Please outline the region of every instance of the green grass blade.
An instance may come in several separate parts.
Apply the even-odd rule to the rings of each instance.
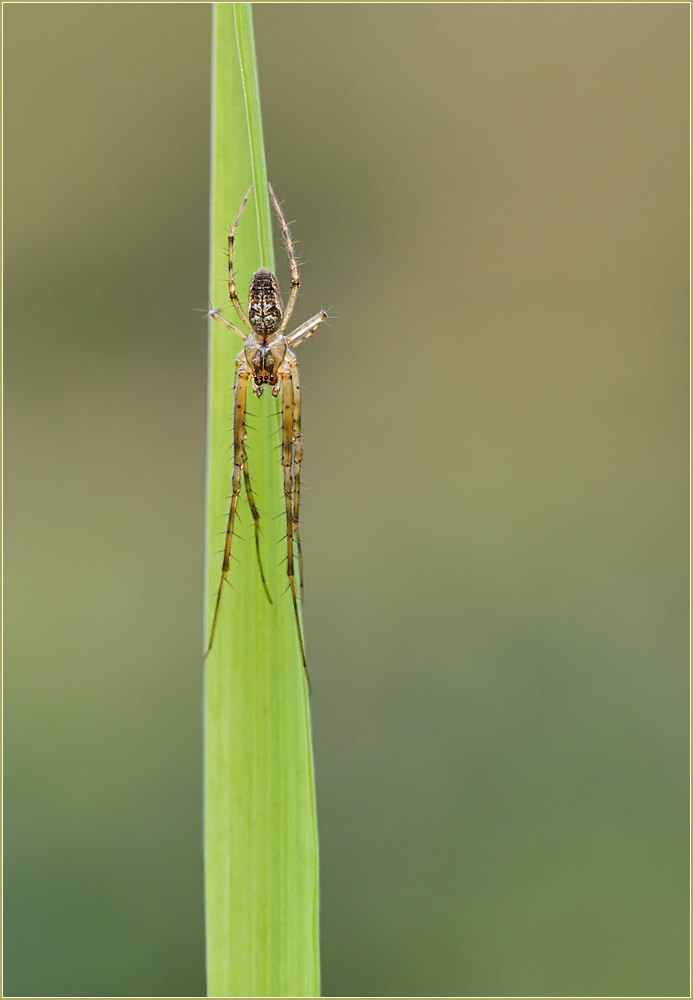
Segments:
[[[212,650],[206,660],[205,761],[205,828],[208,995],[214,997],[319,997],[317,833],[308,698],[285,569],[285,530],[278,436],[278,402],[267,391],[259,401],[249,392],[247,445],[250,474],[262,520],[262,558],[273,604],[264,595],[254,549],[253,523],[244,493],[239,508],[241,518],[233,544],[229,586],[225,589]],[[272,234],[250,4],[214,4],[213,161],[211,228],[210,300],[238,325],[227,297],[225,248],[227,231],[249,185],[255,185],[237,233],[236,276],[241,290],[259,266],[273,267]],[[234,362],[242,341],[210,320],[207,503],[206,632],[208,636],[218,585],[232,469],[231,432]]]

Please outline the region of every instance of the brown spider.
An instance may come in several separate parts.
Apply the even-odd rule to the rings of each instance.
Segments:
[[[301,586],[303,578],[302,552],[299,531],[300,480],[302,456],[300,384],[297,359],[291,349],[312,335],[327,316],[323,310],[286,336],[284,331],[292,314],[298,293],[300,280],[292,236],[272,187],[268,184],[271,200],[281,226],[290,264],[292,282],[287,307],[283,309],[278,283],[274,274],[264,267],[256,271],[250,282],[247,315],[238,299],[233,270],[234,234],[253,187],[246,194],[228,236],[228,282],[230,299],[240,319],[251,333],[247,334],[211,308],[209,315],[242,338],[245,345],[236,360],[234,387],[233,445],[234,459],[231,502],[228,517],[221,576],[213,617],[207,652],[211,649],[217,621],[223,587],[228,575],[234,522],[243,478],[254,522],[256,550],[261,578],[267,598],[271,601],[262,566],[259,539],[260,516],[254,500],[249,477],[244,443],[246,439],[246,402],[248,382],[252,378],[252,390],[259,398],[267,384],[276,398],[281,391],[282,458],[287,534],[287,572],[303,665],[308,677],[295,582],[294,565],[294,540],[296,544]]]

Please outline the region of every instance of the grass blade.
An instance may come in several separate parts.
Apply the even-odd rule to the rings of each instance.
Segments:
[[[259,401],[249,392],[247,447],[250,473],[262,520],[262,558],[273,603],[264,594],[255,556],[252,520],[244,494],[239,505],[241,520],[233,545],[229,585],[223,597],[213,647],[206,661],[205,756],[205,828],[208,995],[214,997],[319,997],[317,833],[308,699],[284,563],[282,541],[285,533],[278,437],[278,403],[267,391]],[[250,4],[214,4],[213,159],[211,226],[210,300],[234,322],[226,288],[225,236],[249,185],[255,185],[237,234],[236,277],[241,290],[260,265],[274,269],[272,233]],[[223,539],[230,493],[232,392],[235,358],[242,346],[240,339],[210,320],[207,501],[206,632],[208,636],[220,574]]]

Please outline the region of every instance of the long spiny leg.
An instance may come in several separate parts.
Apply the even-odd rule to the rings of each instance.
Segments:
[[[241,354],[237,360],[237,364],[234,391],[234,417],[233,426],[234,448],[234,466],[232,478],[232,493],[227,525],[221,575],[212,622],[206,656],[211,649],[216,627],[224,584],[228,576],[234,523],[241,487],[241,475],[245,462],[244,440],[246,435],[245,426],[245,417],[247,388],[250,371]]]
[[[247,339],[248,334],[243,331],[224,317],[214,308],[211,307],[207,315],[217,321],[225,327],[242,338],[243,340]]]
[[[313,317],[294,330],[291,334],[287,335],[287,341],[291,347],[296,346],[312,335],[322,322],[327,318],[327,314],[324,310]]]
[[[242,203],[239,209],[232,227],[228,235],[228,285],[230,298],[242,322],[250,329],[251,329],[247,315],[238,298],[235,282],[233,267],[233,260],[235,233],[245,206],[252,190],[252,185],[248,190]]]
[[[301,655],[308,685],[310,690],[310,681],[307,668],[294,574],[293,487],[293,445],[294,423],[294,398],[292,373],[289,365],[284,364],[280,370],[282,381],[282,463],[284,475],[284,494],[287,530],[287,570]]]
[[[298,293],[300,284],[299,270],[296,259],[294,242],[280,206],[272,187],[268,181],[268,186],[274,209],[280,223],[286,247],[290,265],[292,282],[291,289],[281,325],[277,332],[281,334],[285,329],[292,314]]]
[[[291,371],[293,395],[293,432],[292,436],[293,448],[293,464],[292,468],[293,486],[292,521],[294,535],[296,542],[299,570],[299,577],[301,594],[303,598],[303,562],[299,526],[300,490],[302,454],[301,423],[301,395],[299,371],[297,360],[291,351],[287,351],[286,359]]]
[[[260,548],[260,515],[255,503],[247,467],[247,457],[244,452],[243,472],[247,497],[253,518],[254,522],[256,552],[261,579],[265,593],[269,602],[273,604],[267,585],[263,569]]]

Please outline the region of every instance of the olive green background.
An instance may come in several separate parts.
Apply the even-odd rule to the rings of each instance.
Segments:
[[[304,392],[306,614],[321,830],[324,994],[328,996],[688,996],[686,591],[688,4],[329,5],[267,4],[255,8],[269,172],[293,225],[305,263],[297,321],[328,307],[332,324],[300,349]],[[201,832],[201,632],[205,397],[207,241],[210,11],[206,4],[9,4],[5,9],[6,213],[6,698],[5,996],[199,996],[204,992]]]

